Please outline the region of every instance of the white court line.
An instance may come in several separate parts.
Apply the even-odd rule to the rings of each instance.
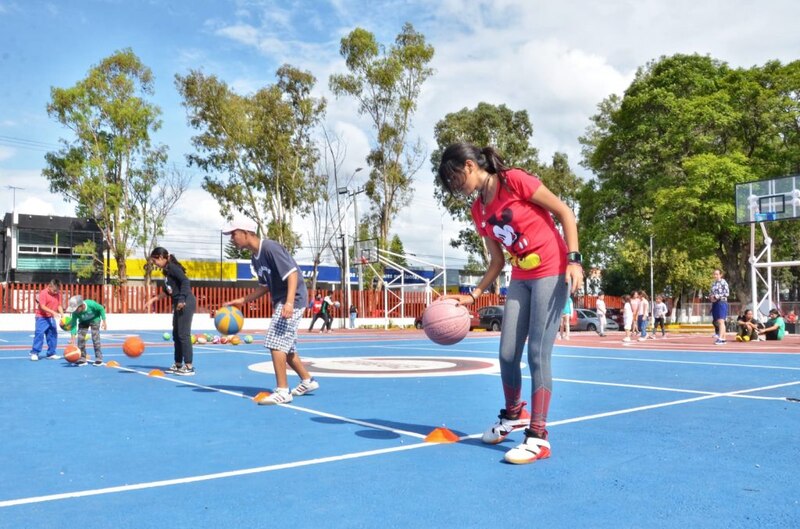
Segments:
[[[780,370],[800,371],[800,367],[782,366],[775,366],[752,364],[745,364],[722,362],[704,362],[680,360],[651,359],[647,358],[632,358],[603,356],[554,354],[553,357],[568,358],[613,360],[637,362],[667,363],[672,364],[701,365],[710,366],[750,368]]]
[[[360,452],[293,462],[194,476],[98,489],[48,495],[10,500],[0,501],[0,508],[29,504],[123,492],[199,482],[274,471],[359,458],[426,447],[436,445],[431,443],[418,443],[410,445]]]
[[[646,385],[591,381],[573,379],[553,378],[553,381],[579,384],[604,386],[659,391],[705,395],[718,395],[718,392],[664,387]],[[772,397],[753,395],[731,395],[731,397],[738,398],[761,400],[774,400],[785,401],[786,397]],[[530,379],[530,375],[523,375],[522,378],[526,379]],[[498,374],[491,374],[494,376],[501,376]]]
[[[0,501],[0,508],[36,503],[122,492],[190,483],[273,471],[383,454],[437,445],[437,443],[423,443],[416,444],[314,459],[210,474],[98,489]],[[625,414],[734,395],[739,394],[766,390],[800,384],[800,380],[794,382],[708,395],[658,404],[643,406],[567,419],[547,423],[551,427]],[[479,433],[460,437],[460,440],[480,438],[483,434]],[[317,414],[320,412],[289,405],[282,406]],[[208,389],[243,397],[243,394],[207,387]],[[167,379],[167,380],[200,387],[206,387],[181,380]],[[121,368],[125,370],[147,375],[138,371]]]
[[[660,408],[724,397],[733,397],[742,394],[753,392],[763,391],[800,384],[800,380],[792,382],[735,391],[705,395],[691,398],[657,404],[648,405],[601,413],[557,421],[548,422],[546,426],[551,427],[597,419]],[[472,439],[479,438],[484,434],[480,433],[464,437]]]
[[[601,356],[587,355],[552,354],[552,357],[567,358],[609,360],[639,362],[696,365],[750,368],[778,370],[800,371],[800,367],[784,366],[776,366],[753,364],[746,364],[723,362],[706,362],[683,360],[673,360],[646,358]],[[447,353],[455,352],[460,353],[464,353],[498,355],[497,351],[483,351],[472,349],[456,349],[448,348]],[[429,347],[406,347],[379,346],[382,348],[396,348],[408,350],[431,351],[437,351],[441,354],[441,349]],[[442,356],[447,356],[447,354],[442,354]]]
[[[323,417],[335,419],[344,422],[412,437],[423,439],[427,436],[421,434],[381,425],[347,417],[314,410],[291,404],[280,404],[279,406]],[[172,378],[165,376],[159,376],[155,377],[150,377],[170,382],[203,389],[233,396],[253,401],[251,397],[241,392],[232,391],[204,385],[196,383],[180,378]],[[149,377],[149,373],[120,366],[114,368],[121,371],[130,372]]]

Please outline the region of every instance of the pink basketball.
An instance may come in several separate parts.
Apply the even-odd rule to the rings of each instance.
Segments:
[[[459,342],[468,334],[470,327],[470,315],[467,308],[458,304],[457,300],[451,299],[444,299],[430,304],[423,312],[422,322],[425,333],[430,340],[441,345],[451,345]]]

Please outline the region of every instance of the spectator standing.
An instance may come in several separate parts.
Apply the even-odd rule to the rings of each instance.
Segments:
[[[598,317],[599,323],[598,331],[600,336],[605,336],[606,318],[607,309],[606,308],[604,293],[600,292],[598,295],[596,302],[596,312]]]
[[[715,269],[713,273],[713,281],[710,289],[712,304],[711,310],[712,314],[712,318],[717,332],[716,336],[715,345],[724,345],[726,342],[726,321],[728,309],[727,299],[730,293],[729,287],[727,282],[723,277],[723,272],[719,269]]]
[[[643,290],[639,294],[640,299],[637,323],[640,336],[638,340],[644,342],[647,338],[647,328],[650,310],[648,297]]]
[[[661,331],[661,337],[665,339],[665,322],[668,309],[662,298],[664,297],[660,296],[656,296],[656,301],[653,307],[653,312],[654,322],[652,334],[653,338],[655,338],[657,328],[660,327]]]
[[[623,338],[623,342],[629,342],[632,340],[630,339],[633,322],[633,311],[630,294],[623,296],[623,326],[625,333],[625,337]]]
[[[355,329],[355,325],[358,312],[356,307],[355,304],[351,304],[349,309],[350,327],[351,329]]]

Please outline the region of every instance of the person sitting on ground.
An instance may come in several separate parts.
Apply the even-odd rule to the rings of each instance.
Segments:
[[[759,326],[763,328],[763,325],[759,325],[754,319],[752,310],[748,309],[737,319],[738,329],[736,337],[736,341],[751,341],[749,340],[758,341],[758,334]]]
[[[759,335],[765,336],[766,340],[782,340],[785,334],[785,322],[778,310],[773,308],[769,313],[769,319],[767,320],[765,328],[759,330]]]

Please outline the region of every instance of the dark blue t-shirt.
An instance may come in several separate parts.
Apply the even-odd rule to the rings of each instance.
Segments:
[[[278,303],[285,303],[287,295],[287,278],[293,273],[297,273],[297,287],[294,302],[295,309],[304,308],[308,305],[308,292],[299,267],[294,259],[283,246],[273,240],[263,239],[260,245],[258,254],[251,259],[251,265],[260,285],[265,286],[269,289],[272,298],[273,306]]]

